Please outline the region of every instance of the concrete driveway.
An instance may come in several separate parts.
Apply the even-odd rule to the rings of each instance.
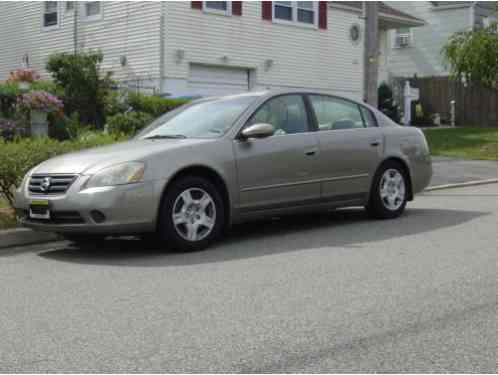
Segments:
[[[446,157],[432,157],[434,174],[430,185],[434,186],[459,183],[473,181],[485,180],[498,178],[498,162],[494,161],[478,160],[469,160]]]
[[[103,247],[75,248],[64,242],[8,250],[0,253],[0,371],[5,372],[221,372],[498,372],[498,253],[497,248],[498,184],[428,193],[416,199],[402,218],[392,221],[370,221],[361,210],[352,209],[320,216],[294,217],[278,221],[260,222],[236,228],[226,241],[203,253],[172,254],[160,249],[145,248],[139,241],[110,241]]]

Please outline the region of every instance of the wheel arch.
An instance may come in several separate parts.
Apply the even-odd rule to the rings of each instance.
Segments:
[[[379,164],[375,172],[374,177],[372,180],[370,190],[370,195],[373,189],[377,174],[384,165],[389,162],[396,162],[402,167],[404,172],[407,177],[408,187],[408,195],[407,200],[412,201],[414,197],[413,192],[412,182],[412,178],[409,165],[406,160],[401,157],[397,156],[389,156],[382,160]]]
[[[213,183],[220,193],[223,201],[225,218],[225,225],[229,226],[231,222],[231,200],[229,191],[226,182],[220,173],[213,168],[199,164],[186,166],[179,170],[169,178],[162,191],[159,208],[158,210],[156,223],[159,224],[159,217],[161,213],[161,208],[167,192],[168,190],[175,181],[183,177],[188,176],[202,177]]]

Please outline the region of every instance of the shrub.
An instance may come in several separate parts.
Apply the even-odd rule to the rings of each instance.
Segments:
[[[378,89],[378,95],[379,109],[387,116],[397,123],[400,123],[400,118],[398,105],[396,103],[393,96],[393,92],[391,88],[386,83],[382,83]]]
[[[142,94],[136,93],[130,93],[128,99],[129,106],[135,111],[139,112],[143,112],[149,114],[154,117],[159,117],[159,116],[176,108],[187,103],[189,101],[185,99],[162,98],[157,96],[150,96]]]
[[[25,128],[21,124],[14,120],[10,119],[4,119],[0,118],[0,137],[7,141],[11,141],[15,138],[19,136],[23,136],[25,133]]]
[[[79,113],[82,122],[86,124],[94,124],[101,128],[105,121],[105,99],[114,83],[111,78],[112,73],[101,74],[100,66],[103,60],[103,56],[101,52],[84,52],[76,54],[64,53],[57,53],[50,56],[46,68],[51,73],[54,80],[57,85],[63,88],[64,92],[63,98],[65,106],[65,113],[69,115],[75,111]]]
[[[5,83],[0,83],[0,113],[5,117],[10,117],[14,115],[15,111],[15,105],[17,101],[17,97],[20,93],[17,83],[13,82],[7,82]]]
[[[40,163],[52,157],[66,153],[92,147],[110,144],[121,140],[122,138],[107,134],[94,132],[92,136],[87,135],[76,140],[60,142],[49,138],[33,138],[17,139],[12,142],[7,142],[0,138],[0,195],[3,196],[12,207],[14,203],[14,191],[21,183],[23,178],[28,171]]]
[[[153,119],[153,117],[147,113],[141,112],[128,112],[130,113],[118,114],[110,118],[106,125],[106,129],[108,133],[117,135],[121,134],[130,136],[135,134],[149,124]]]

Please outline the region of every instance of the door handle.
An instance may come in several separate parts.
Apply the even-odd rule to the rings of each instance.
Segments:
[[[380,141],[374,141],[369,144],[373,147],[378,147],[380,145]]]
[[[315,149],[310,149],[312,150],[307,150],[305,153],[306,156],[312,156],[316,154],[317,150]]]

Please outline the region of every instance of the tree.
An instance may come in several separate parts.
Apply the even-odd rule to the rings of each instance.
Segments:
[[[47,70],[51,73],[53,78],[57,85],[63,89],[63,96],[65,112],[68,116],[76,111],[79,114],[81,122],[87,124],[94,124],[101,128],[104,124],[105,104],[105,99],[114,83],[111,77],[111,71],[101,75],[100,66],[103,60],[103,56],[101,52],[84,52],[76,54],[62,53],[57,53],[50,56],[46,66]]]
[[[463,78],[468,82],[477,82],[491,88],[498,89],[498,24],[496,22],[487,27],[475,30],[459,32],[452,35],[442,50],[443,56],[452,76],[459,79]]]

